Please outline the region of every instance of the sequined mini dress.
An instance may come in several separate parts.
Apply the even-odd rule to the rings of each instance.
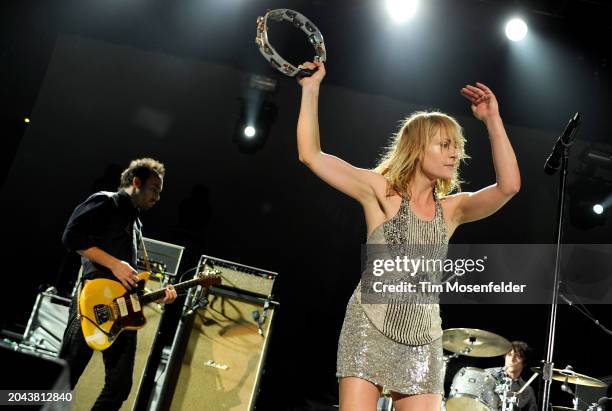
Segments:
[[[387,390],[407,395],[424,394],[443,394],[444,372],[441,322],[437,300],[429,304],[370,305],[361,301],[361,291],[362,283],[360,281],[349,301],[339,340],[337,358],[337,377],[358,377],[369,381]],[[437,245],[438,253],[437,258],[445,259],[448,242],[447,229],[444,219],[441,204],[436,200],[436,210],[434,219],[428,222],[419,218],[410,209],[409,200],[404,198],[396,215],[375,229],[367,240],[367,245],[380,244],[406,246],[428,244]]]

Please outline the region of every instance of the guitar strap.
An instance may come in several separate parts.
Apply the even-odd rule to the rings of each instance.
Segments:
[[[152,270],[150,264],[147,251],[145,245],[142,233],[142,224],[138,218],[135,223],[138,225],[138,234],[143,254],[143,258],[144,260],[145,266],[148,272],[152,274]]]
[[[136,222],[138,226],[138,230],[137,230],[143,255],[143,258],[145,265],[146,270],[152,275],[154,274],[151,267],[143,237],[142,232],[142,224],[138,218]],[[151,291],[147,288],[145,288],[146,291]]]
[[[83,280],[82,276],[80,276],[79,281],[76,288],[76,292],[75,296],[76,300],[76,310],[77,308],[76,319],[80,321],[82,314],[81,316],[80,302],[79,302],[81,290],[82,290]],[[81,269],[82,271],[82,267],[81,265]]]

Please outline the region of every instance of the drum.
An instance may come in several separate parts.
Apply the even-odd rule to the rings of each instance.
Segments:
[[[488,411],[497,410],[499,406],[499,399],[495,392],[495,378],[483,369],[472,367],[464,367],[457,372],[453,379],[449,395],[445,405],[447,411]]]

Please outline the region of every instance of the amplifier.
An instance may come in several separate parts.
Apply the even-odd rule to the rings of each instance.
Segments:
[[[152,271],[162,274],[172,276],[177,275],[184,248],[181,246],[161,241],[143,237],[143,241],[145,245]],[[138,269],[147,270],[144,264],[144,254],[142,248],[142,244],[139,243],[138,250]]]
[[[168,351],[167,367],[160,371],[162,376],[154,392],[149,410],[189,411],[196,409],[222,411],[249,411],[255,408],[271,334],[273,321],[278,303],[272,300],[274,284],[277,273],[202,254],[197,267],[199,273],[219,275],[222,280],[221,285],[209,287],[207,290],[199,287],[191,289],[187,296],[180,321],[172,345]]]
[[[212,410],[219,411],[249,411],[254,409],[264,367],[266,353],[270,338],[275,309],[275,305],[266,306],[261,302],[243,300],[231,295],[215,294],[211,290],[206,307],[195,312],[192,326],[188,333],[188,342],[180,364],[179,376],[175,386],[170,411]]]
[[[271,298],[273,291],[273,286],[278,273],[229,261],[206,255],[202,255],[199,260],[198,267],[199,272],[211,270],[220,275],[222,279],[221,288],[227,288],[254,294],[264,298]],[[215,288],[211,286],[211,290]]]

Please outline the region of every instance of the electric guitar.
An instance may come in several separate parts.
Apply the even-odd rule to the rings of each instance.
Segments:
[[[107,279],[94,279],[86,282],[79,296],[79,310],[81,327],[87,344],[94,350],[102,351],[110,347],[123,330],[132,330],[141,328],[145,326],[146,320],[142,309],[144,305],[159,300],[165,296],[165,289],[144,293],[144,286],[150,275],[149,271],[138,274],[139,280],[136,287],[129,291],[118,281]],[[173,286],[177,292],[199,285],[205,287],[221,284],[221,279],[220,275],[201,274],[195,278]]]

